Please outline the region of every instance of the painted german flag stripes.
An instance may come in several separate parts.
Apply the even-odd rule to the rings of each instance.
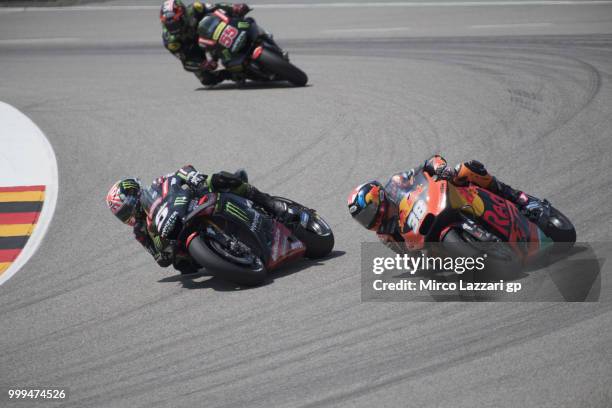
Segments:
[[[0,276],[8,268],[17,257],[27,242],[35,227],[43,205],[45,194],[45,186],[20,186],[16,187],[0,187]]]

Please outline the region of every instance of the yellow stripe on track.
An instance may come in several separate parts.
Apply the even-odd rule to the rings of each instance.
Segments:
[[[11,262],[0,262],[0,276],[6,269],[7,271],[8,267],[13,263]]]
[[[0,237],[24,236],[30,236],[36,224],[10,224],[8,225],[0,225]]]
[[[17,202],[40,201],[44,201],[44,191],[25,191],[23,192],[0,192],[0,202]]]

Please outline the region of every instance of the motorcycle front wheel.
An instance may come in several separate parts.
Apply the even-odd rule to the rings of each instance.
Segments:
[[[279,55],[269,50],[264,48],[257,61],[265,70],[274,73],[279,77],[290,82],[291,83],[296,86],[305,86],[308,81],[307,75],[297,67],[284,59]]]
[[[211,272],[214,276],[243,285],[250,286],[258,285],[264,282],[267,278],[267,271],[261,259],[253,253],[247,254],[239,254],[234,252],[217,241],[213,239],[209,239],[205,237],[197,236],[190,243],[188,249],[189,254],[197,263]]]

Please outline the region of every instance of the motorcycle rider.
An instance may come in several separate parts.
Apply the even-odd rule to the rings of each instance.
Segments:
[[[413,183],[415,174],[422,170],[439,180],[446,180],[458,186],[464,186],[471,183],[488,190],[513,203],[531,219],[538,220],[539,201],[521,191],[514,189],[490,174],[480,161],[473,160],[461,163],[454,168],[448,166],[446,160],[438,155],[434,155],[422,165],[408,171],[394,174],[385,186],[376,180],[365,183],[354,189],[348,200],[348,207],[353,219],[369,230],[375,231],[381,241],[393,249],[400,252],[406,249],[396,243],[404,241],[401,231],[402,227],[399,222],[398,206],[403,196],[403,191]]]
[[[208,86],[216,84],[226,79],[227,73],[223,71],[213,71],[207,63],[204,51],[199,47],[197,29],[199,23],[205,16],[218,10],[222,11],[230,17],[243,17],[251,10],[245,3],[233,4],[220,3],[214,4],[202,3],[196,0],[193,4],[186,7],[182,0],[164,0],[160,12],[160,20],[162,24],[162,37],[165,48],[180,60],[185,70],[194,73],[203,85]]]
[[[222,40],[226,30],[215,35],[217,28],[223,24],[223,27],[230,22],[229,17],[233,17],[224,13],[214,13],[214,15],[209,14],[201,20],[198,26],[198,42],[206,59],[202,66],[203,69],[209,72],[217,72],[218,64],[218,60],[231,60],[231,52],[226,54],[234,41],[225,42]],[[238,27],[245,22],[253,37],[262,38],[269,44],[276,48],[286,61],[290,61],[288,52],[283,50],[275,41],[272,34],[260,27],[253,19],[249,17],[243,22],[238,22]],[[227,70],[224,71],[226,79],[232,76]]]
[[[127,178],[117,181],[108,192],[106,199],[107,204],[112,213],[124,223],[133,227],[134,236],[154,258],[161,267],[172,265],[183,274],[198,272],[198,266],[192,262],[189,254],[176,250],[176,239],[182,228],[182,218],[197,205],[197,198],[208,192],[228,191],[242,196],[261,206],[272,215],[284,219],[289,217],[289,209],[285,203],[277,200],[248,183],[246,173],[243,169],[233,173],[223,171],[208,176],[199,172],[192,165],[186,165],[175,172],[155,179],[149,187],[143,188],[138,178]]]

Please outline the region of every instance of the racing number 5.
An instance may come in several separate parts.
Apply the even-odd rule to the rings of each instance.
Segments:
[[[231,26],[228,25],[224,30],[221,35],[219,39],[219,43],[223,46],[227,48],[229,48],[232,46],[233,42],[236,37],[238,33],[238,31],[235,27]]]

